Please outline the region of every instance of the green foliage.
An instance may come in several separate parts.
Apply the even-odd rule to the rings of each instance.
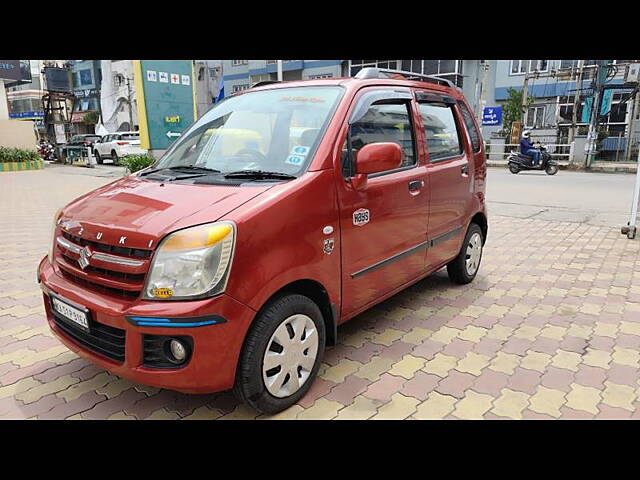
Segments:
[[[14,148],[0,147],[0,163],[19,162],[33,161],[41,159],[40,155],[34,150],[29,150]]]
[[[143,154],[141,155],[126,155],[119,159],[119,163],[125,166],[130,173],[134,173],[151,165],[156,161],[153,157],[147,154]]]
[[[508,96],[506,101],[503,105],[503,127],[501,133],[506,136],[510,134],[513,121],[520,121],[522,117],[522,103],[523,91],[510,88],[507,90]],[[533,101],[533,97],[528,97],[526,104],[527,108]]]
[[[81,120],[83,124],[88,125],[93,125],[97,124],[99,116],[98,112],[94,111],[91,111],[84,115]]]

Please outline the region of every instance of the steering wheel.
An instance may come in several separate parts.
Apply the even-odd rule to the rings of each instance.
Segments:
[[[267,157],[257,149],[245,148],[240,150],[234,155],[239,155],[248,154],[253,156],[262,161],[267,161]]]

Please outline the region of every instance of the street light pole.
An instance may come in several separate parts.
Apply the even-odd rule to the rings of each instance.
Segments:
[[[580,95],[580,91],[582,84],[582,79],[584,64],[584,60],[578,60],[578,75],[576,83],[576,88],[574,98],[574,103],[572,115],[572,120],[570,132],[569,137],[569,141],[570,145],[574,140],[576,135],[577,122],[577,118],[578,104]]]
[[[283,79],[283,67],[282,60],[277,60],[277,81],[281,82]]]
[[[128,106],[129,109],[130,131],[134,131],[133,116],[132,106],[131,83],[130,85],[131,79],[128,77],[126,77],[127,90]]]
[[[585,149],[586,156],[585,165],[589,169],[596,153],[597,141],[597,129],[600,111],[600,104],[602,96],[602,88],[605,82],[607,71],[608,60],[599,60],[597,63],[595,83],[594,94],[591,112],[590,122]]]

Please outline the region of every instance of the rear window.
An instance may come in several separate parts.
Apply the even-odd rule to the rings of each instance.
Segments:
[[[437,161],[461,155],[463,151],[455,119],[452,108],[446,104],[434,103],[420,103],[419,108],[424,128],[427,141],[427,145],[430,162]]]
[[[94,141],[94,142],[100,139],[102,137],[98,136],[87,136],[83,138],[80,139],[83,140],[90,141]]]
[[[478,152],[480,150],[481,142],[481,138],[479,133],[474,122],[471,114],[467,108],[462,102],[458,102],[458,104],[471,139],[472,147],[474,152]]]

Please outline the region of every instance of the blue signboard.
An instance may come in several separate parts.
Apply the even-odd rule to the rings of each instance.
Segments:
[[[33,118],[44,118],[44,111],[29,111],[27,112],[9,112],[9,117],[17,119],[28,118],[32,119]]]
[[[484,126],[494,126],[502,124],[502,107],[486,107],[483,109],[482,124]]]

